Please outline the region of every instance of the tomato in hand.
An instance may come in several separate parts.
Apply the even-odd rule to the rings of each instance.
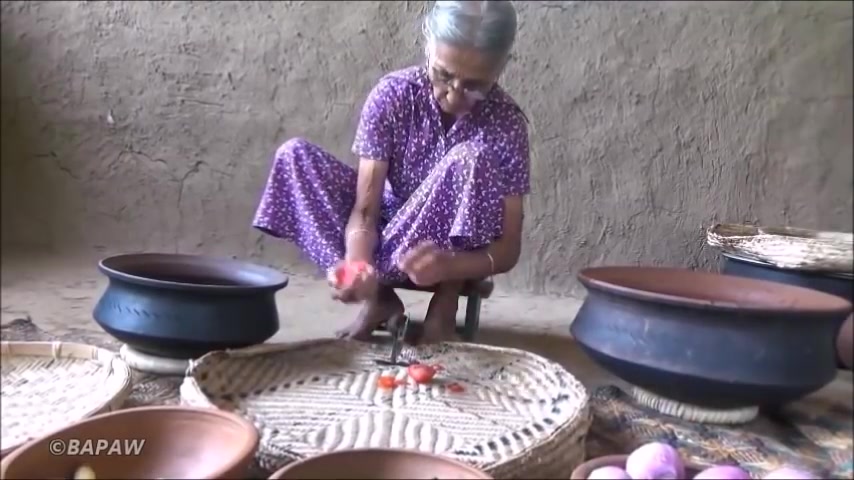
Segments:
[[[359,276],[359,275],[367,270],[368,266],[366,262],[358,261],[346,262],[336,269],[335,274],[336,287],[343,288],[350,286]]]

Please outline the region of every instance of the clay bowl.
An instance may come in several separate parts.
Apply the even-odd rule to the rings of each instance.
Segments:
[[[834,339],[841,325],[851,311],[851,303],[842,298],[813,290],[778,283],[683,269],[644,267],[602,267],[585,269],[578,276],[589,292],[570,329],[571,334],[593,360],[624,381],[671,400],[710,409],[729,409],[784,404],[817,390],[831,381],[836,374]]]
[[[245,478],[258,446],[259,437],[254,425],[236,415],[218,410],[170,406],[133,408],[95,416],[28,443],[4,457],[0,465],[0,479],[71,478],[80,466],[87,465],[94,471],[96,478],[113,479],[144,479],[167,478],[204,479]],[[102,452],[97,452],[85,448],[89,439],[102,444]],[[50,453],[61,441],[68,449],[65,454]],[[138,450],[113,450],[112,455],[105,454],[115,445],[126,445]],[[70,455],[71,442],[77,442],[79,455]]]
[[[594,470],[608,466],[612,466],[621,468],[625,468],[628,455],[608,455],[589,460],[583,463],[573,470],[570,477],[571,480],[586,480]],[[692,478],[704,469],[694,465],[686,465],[686,478]]]
[[[275,473],[268,479],[320,480],[331,480],[370,479],[375,480],[398,479],[461,479],[472,480],[493,478],[485,473],[465,464],[448,458],[413,450],[375,449],[355,449],[338,451],[320,455],[290,464]]]
[[[854,298],[854,275],[841,273],[822,273],[780,268],[773,265],[755,260],[742,258],[728,253],[722,253],[723,261],[722,270],[724,274],[777,282],[816,290],[841,297],[848,300]],[[854,321],[854,317],[849,316],[837,335],[836,346],[838,362],[838,366],[851,370],[854,366]]]
[[[231,259],[189,255],[149,253],[116,256],[101,260],[99,270],[109,278],[109,284],[96,306],[93,314],[96,321],[106,332],[138,351],[155,356],[180,359],[197,358],[211,351],[240,348],[262,343],[278,332],[279,320],[274,294],[288,284],[288,277],[277,270]]]

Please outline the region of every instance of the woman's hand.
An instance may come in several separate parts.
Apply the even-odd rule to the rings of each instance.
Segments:
[[[350,262],[343,260],[328,272],[327,279],[333,290],[332,297],[344,303],[356,303],[375,298],[379,284],[377,273],[372,265],[362,262]]]
[[[422,286],[432,286],[448,279],[448,275],[449,265],[453,257],[452,253],[441,249],[430,241],[421,243],[404,255],[399,264],[399,268],[404,272],[415,285]]]

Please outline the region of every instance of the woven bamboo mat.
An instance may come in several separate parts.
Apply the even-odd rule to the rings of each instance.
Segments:
[[[443,366],[436,379],[428,385],[406,384],[389,390],[378,387],[378,379],[385,374],[403,382],[407,377],[406,367],[378,365],[375,360],[389,358],[390,346],[326,339],[288,344],[270,344],[232,352],[214,352],[194,361],[181,388],[182,401],[195,406],[215,406],[252,419],[262,436],[258,459],[263,467],[276,470],[285,464],[332,451],[359,448],[404,448],[443,455],[476,467],[496,478],[564,478],[585,459],[585,439],[590,423],[588,396],[585,388],[565,368],[540,356],[522,350],[467,343],[450,343],[411,348],[405,347],[401,357],[408,362]]]
[[[810,397],[786,407],[782,412],[774,415],[763,414],[747,425],[731,426],[694,423],[663,415],[636,405],[628,394],[614,386],[606,386],[595,391],[590,398],[594,417],[588,440],[588,456],[598,456],[616,452],[625,453],[647,442],[660,441],[676,446],[691,462],[704,466],[725,463],[738,463],[757,478],[768,472],[785,464],[801,466],[826,478],[852,478],[852,427],[852,404],[850,399],[834,401],[828,398]]]
[[[0,455],[5,455],[32,439],[43,435],[61,426],[71,424],[91,416],[121,408],[131,389],[131,372],[128,366],[111,351],[85,344],[62,342],[27,342],[3,341],[0,345],[2,352],[2,437],[0,441]]]
[[[40,329],[30,319],[17,319],[0,327],[0,339],[7,341],[54,341],[58,340],[86,344],[110,350],[117,354],[121,344],[105,333],[95,332],[82,329],[68,328],[59,335],[52,335]],[[178,405],[180,401],[178,390],[183,377],[163,377],[139,372],[132,369],[133,379],[133,389],[130,396],[124,403],[124,407],[133,407],[155,405]]]

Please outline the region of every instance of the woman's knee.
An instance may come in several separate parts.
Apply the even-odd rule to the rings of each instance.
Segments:
[[[481,169],[485,168],[490,169],[494,168],[496,164],[496,157],[494,149],[482,142],[478,141],[466,141],[458,144],[451,148],[446,155],[445,158],[449,163],[473,169]]]
[[[297,137],[288,140],[281,145],[277,149],[275,157],[277,161],[292,161],[298,159],[304,158],[316,147],[312,144],[303,138]]]
[[[323,160],[324,152],[319,147],[300,137],[296,137],[288,140],[281,145],[277,150],[274,158],[274,169],[292,174],[297,174],[305,171],[307,167],[313,167],[318,162]]]

